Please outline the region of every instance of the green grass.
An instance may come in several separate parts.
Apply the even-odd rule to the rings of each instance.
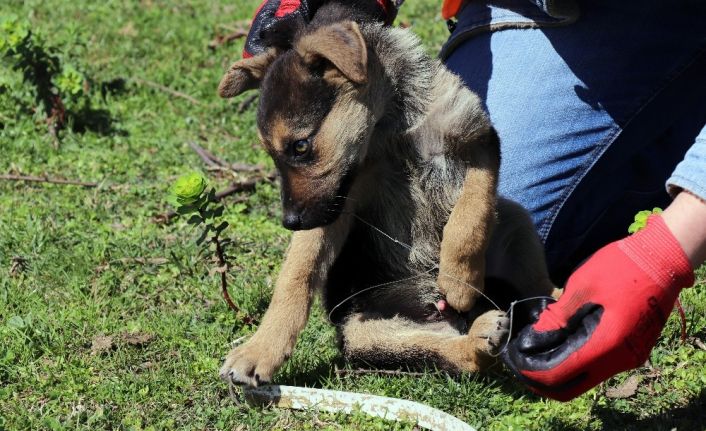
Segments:
[[[182,172],[203,167],[201,160],[187,146],[193,140],[226,160],[272,165],[256,142],[253,107],[238,115],[235,110],[244,97],[229,102],[218,99],[214,91],[225,67],[240,55],[243,40],[210,51],[208,41],[247,20],[258,1],[179,1],[69,2],[61,0],[6,0],[0,6],[0,16],[12,13],[28,19],[49,45],[58,47],[93,79],[95,86],[110,83],[111,92],[91,91],[91,107],[109,121],[95,131],[64,131],[57,149],[41,118],[0,91],[0,172],[45,175],[105,183],[99,189],[0,181],[0,429],[371,429],[412,428],[357,415],[347,416],[269,409],[252,409],[234,402],[216,373],[231,341],[254,330],[237,321],[221,299],[217,278],[208,274],[209,265],[199,258],[191,228],[182,220],[165,226],[154,223],[152,217],[169,209],[164,200],[169,183]],[[372,393],[410,399],[440,408],[478,427],[494,429],[690,429],[703,426],[706,401],[706,351],[678,341],[678,321],[673,315],[651,361],[659,374],[643,369],[636,372],[644,377],[637,393],[629,399],[607,398],[601,388],[565,404],[537,399],[502,372],[453,379],[431,372],[426,378],[385,376],[338,377],[333,364],[343,367],[332,330],[317,307],[292,359],[276,377],[276,382]],[[248,314],[259,318],[265,310],[289,235],[280,225],[277,187],[263,182],[254,192],[228,199],[225,217],[232,225],[225,234],[233,240],[230,282],[234,299]],[[437,51],[447,34],[434,0],[417,0],[407,2],[399,19],[420,35],[431,53]],[[706,339],[706,293],[702,269],[699,286],[682,294],[692,335]],[[142,84],[140,80],[152,81],[197,98],[199,105]],[[168,258],[164,266],[121,263],[120,258]],[[109,349],[92,352],[92,343],[101,335],[112,337]],[[16,83],[20,76],[3,67],[2,79]],[[215,186],[226,187],[228,178],[210,175]],[[152,337],[144,344],[129,341],[134,334]],[[24,263],[20,271],[9,271],[19,257]],[[613,387],[626,376],[607,383]]]

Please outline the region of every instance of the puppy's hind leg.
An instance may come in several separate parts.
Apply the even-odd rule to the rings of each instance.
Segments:
[[[400,317],[385,319],[358,313],[351,315],[344,324],[342,330],[345,357],[350,361],[386,368],[435,366],[440,369],[454,373],[462,371],[473,372],[480,371],[493,363],[494,357],[508,334],[509,321],[503,312],[491,311],[483,314],[475,320],[468,334],[462,334],[447,321],[423,323],[416,322]]]
[[[511,284],[520,296],[515,299],[537,296],[545,296],[552,295],[555,287],[550,278],[547,267],[544,252],[544,248],[529,215],[523,207],[513,201],[501,198],[497,202],[498,220],[486,255],[487,259],[486,276],[503,280]]]
[[[498,199],[498,222],[494,231],[487,254],[487,275],[489,279],[503,281],[497,287],[501,289],[489,289],[488,293],[505,306],[517,300],[513,310],[513,332],[521,329],[524,325],[534,322],[540,313],[552,300],[549,296],[557,298],[557,290],[551,281],[546,264],[543,246],[530,217],[520,205],[510,200]]]

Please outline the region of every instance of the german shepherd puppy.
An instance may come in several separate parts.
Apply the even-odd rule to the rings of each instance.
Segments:
[[[228,354],[220,373],[225,380],[254,386],[269,381],[291,352],[307,320],[314,292],[323,290],[323,302],[341,337],[343,352],[348,359],[378,366],[433,366],[451,371],[478,371],[489,365],[508,332],[509,317],[478,298],[486,283],[496,302],[549,294],[553,288],[546,271],[542,247],[529,218],[519,206],[495,197],[500,158],[499,141],[476,96],[439,62],[428,57],[410,31],[374,24],[352,3],[347,6],[333,2],[321,7],[309,25],[275,35],[285,41],[262,55],[238,61],[225,74],[218,90],[222,97],[232,97],[248,89],[261,88],[257,122],[261,141],[280,173],[284,227],[295,230],[268,309],[254,337]]]

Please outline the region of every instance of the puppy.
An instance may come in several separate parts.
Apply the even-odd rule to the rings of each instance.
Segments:
[[[504,312],[489,309],[489,301],[478,299],[487,282],[495,302],[520,298],[551,294],[553,287],[546,272],[542,247],[529,218],[517,204],[495,198],[500,156],[498,139],[481,106],[480,100],[438,61],[429,58],[411,32],[370,22],[354,6],[330,3],[320,8],[310,24],[276,32],[279,42],[265,54],[235,62],[223,78],[219,88],[221,97],[232,97],[248,89],[261,88],[257,120],[260,139],[280,173],[284,227],[294,231],[269,307],[258,330],[247,343],[230,351],[219,374],[228,381],[255,386],[268,381],[291,354],[297,338],[306,323],[314,292],[323,291],[323,302],[340,335],[344,354],[350,360],[386,367],[430,365],[453,372],[481,370],[491,363],[508,331],[509,321]]]

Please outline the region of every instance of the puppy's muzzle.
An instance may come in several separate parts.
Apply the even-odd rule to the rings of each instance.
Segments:
[[[284,208],[283,211],[282,223],[285,228],[291,230],[305,230],[328,225],[337,219],[341,212],[341,206],[326,203],[313,207],[308,207],[301,210],[293,208]]]
[[[285,228],[291,230],[300,230],[302,225],[302,221],[300,212],[295,210],[290,210],[283,213],[282,223]]]

